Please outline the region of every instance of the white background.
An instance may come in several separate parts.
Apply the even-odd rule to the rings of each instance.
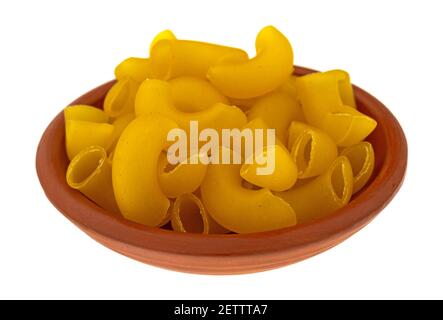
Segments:
[[[443,90],[442,9],[439,1],[287,1],[161,1],[0,1],[0,171],[0,298],[144,298],[148,299],[239,298],[247,299],[350,298],[443,298],[443,249],[442,170]],[[108,250],[89,238],[63,217],[44,196],[35,173],[35,154],[38,141],[48,123],[65,105],[83,93],[112,78],[114,66],[127,56],[146,56],[151,38],[160,31],[169,27],[181,38],[211,41],[244,48],[253,56],[255,35],[264,25],[273,24],[283,32],[293,44],[296,64],[322,70],[341,68],[350,72],[353,82],[375,95],[393,111],[405,130],[409,144],[409,166],[406,181],[397,196],[375,221],[343,244],[309,260],[285,268],[258,274],[222,277],[191,275],[167,271],[139,263]]]

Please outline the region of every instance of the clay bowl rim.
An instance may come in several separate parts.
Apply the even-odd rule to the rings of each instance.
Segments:
[[[40,182],[47,197],[57,209],[76,225],[88,233],[97,234],[102,238],[143,249],[177,254],[201,256],[229,256],[265,254],[276,251],[281,252],[307,248],[315,249],[320,246],[343,240],[367,224],[389,203],[400,187],[405,176],[407,161],[407,142],[401,127],[391,112],[378,99],[354,85],[355,97],[359,106],[369,107],[369,114],[378,120],[378,130],[382,130],[386,140],[386,151],[385,158],[378,171],[369,184],[355,196],[349,204],[330,215],[310,223],[271,231],[248,234],[208,235],[181,233],[137,224],[120,217],[111,215],[75,190],[68,188],[64,175],[57,171],[67,167],[67,162],[60,165],[60,150],[55,150],[54,146],[60,146],[60,139],[64,139],[64,124],[63,111],[54,118],[45,131],[38,146],[36,158],[36,168]],[[113,80],[100,86],[81,96],[69,105],[81,104],[100,105],[105,94],[116,80]],[[303,75],[317,71],[311,69],[295,66],[294,74]]]

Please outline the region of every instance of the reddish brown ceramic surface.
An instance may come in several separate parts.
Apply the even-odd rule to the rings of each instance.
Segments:
[[[382,103],[358,87],[354,87],[358,107],[361,111],[377,120],[378,126],[368,139],[374,146],[376,161],[374,175],[368,186],[355,195],[348,205],[329,216],[309,224],[263,233],[239,235],[204,235],[176,233],[172,231],[143,226],[109,214],[75,190],[69,188],[65,180],[65,174],[68,164],[64,143],[64,122],[63,113],[58,114],[43,134],[37,152],[36,162],[38,177],[48,198],[59,211],[86,233],[102,244],[124,255],[149,264],[178,271],[209,274],[235,274],[262,271],[290,264],[305,259],[322,252],[338,244],[365,226],[388,204],[401,185],[405,174],[407,159],[407,143],[401,127],[395,118]],[[112,80],[77,99],[71,104],[87,104],[102,107],[104,96],[112,85]],[[294,74],[303,75],[314,71],[296,66]]]

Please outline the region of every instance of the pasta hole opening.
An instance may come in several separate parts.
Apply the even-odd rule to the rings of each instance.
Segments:
[[[73,170],[70,171],[68,175],[68,180],[72,186],[76,186],[80,185],[84,183],[99,170],[99,169],[106,157],[106,155],[104,155],[102,150],[97,149],[85,153],[81,155],[78,159],[73,159],[77,162]]]
[[[309,166],[311,160],[312,142],[312,136],[309,134],[302,136],[295,159],[297,167],[299,171],[300,172],[304,172]]]
[[[344,164],[340,163],[334,167],[331,174],[331,183],[332,189],[336,197],[341,201],[342,201],[345,195],[345,191],[344,170],[343,165]]]
[[[203,233],[205,225],[202,215],[201,209],[196,202],[191,199],[184,198],[179,205],[179,209],[178,213],[184,229],[186,232],[193,233]]]

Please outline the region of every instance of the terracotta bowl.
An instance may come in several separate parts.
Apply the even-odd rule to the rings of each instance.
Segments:
[[[287,265],[305,259],[322,252],[340,243],[365,226],[388,204],[401,186],[406,171],[407,159],[407,143],[403,132],[397,120],[385,106],[375,98],[360,88],[354,86],[358,109],[377,120],[378,126],[368,139],[373,145],[375,151],[376,163],[373,176],[369,184],[355,196],[348,205],[332,214],[313,223],[262,233],[238,235],[206,235],[178,233],[173,231],[143,226],[112,215],[89,200],[77,191],[69,188],[65,180],[65,174],[68,164],[64,143],[64,118],[62,112],[57,115],[44,132],[37,150],[36,164],[38,177],[47,197],[57,209],[82,230],[97,241],[109,248],[129,257],[152,265],[182,272],[209,274],[236,274],[262,271]],[[87,104],[101,108],[105,95],[114,82],[110,81],[75,100],[72,104]],[[315,71],[297,66],[294,74],[304,75]]]

